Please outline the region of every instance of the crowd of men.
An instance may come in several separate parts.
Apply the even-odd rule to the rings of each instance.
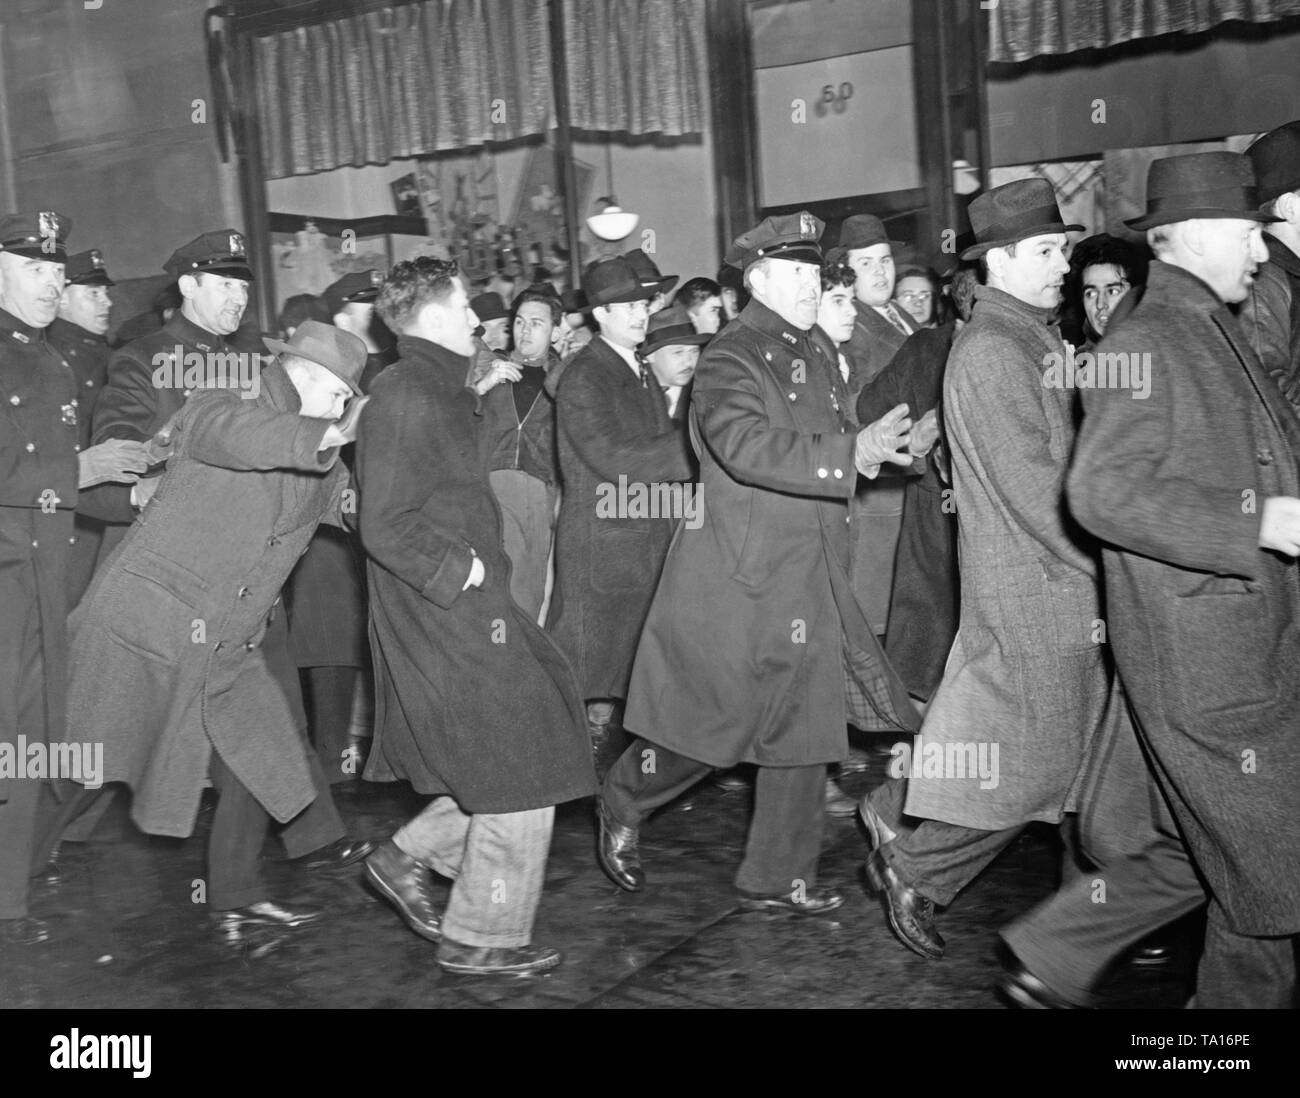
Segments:
[[[207,901],[220,934],[315,922],[321,909],[271,897],[258,862],[269,829],[308,871],[364,863],[364,878],[453,973],[531,973],[555,967],[560,951],[532,941],[557,805],[594,795],[598,866],[623,890],[645,888],[640,825],[703,779],[754,785],[753,817],[734,883],[741,908],[811,918],[840,908],[844,895],[817,877],[826,814],[859,813],[870,841],[865,873],[898,940],[924,958],[944,955],[935,908],[946,907],[1031,822],[1062,825],[1062,888],[1005,929],[1004,996],[1024,1008],[1086,1007],[1108,968],[1175,919],[1209,904],[1196,1006],[1293,1006],[1300,905],[1300,121],[1238,153],[1208,152],[1154,161],[1143,215],[1127,223],[1148,248],[1102,234],[1073,245],[1050,183],[1030,178],[988,190],[970,204],[973,239],[945,279],[869,214],[849,217],[830,241],[809,212],[767,218],[733,242],[719,279],[676,280],[639,249],[588,266],[578,296],[540,280],[505,298],[467,285],[454,262],[425,257],[343,277],[318,298],[291,299],[255,370],[232,352],[255,275],[237,231],[205,232],[166,261],[178,305],[161,327],[109,351],[109,276],[99,251],[67,254],[68,221],[52,210],[0,219],[0,674],[0,745],[102,744],[98,775],[0,773],[0,930],[9,943],[40,944],[50,931],[27,911],[29,878],[56,875],[58,844],[92,828],[110,782],[130,789],[132,821],[147,834],[192,835],[208,783],[218,793],[208,841]],[[366,738],[365,779],[409,782],[429,803],[380,844],[348,837],[333,798],[356,780]],[[888,736],[890,776],[855,806],[832,778],[863,763],[848,730]],[[602,776],[593,759],[618,724],[632,740]]]

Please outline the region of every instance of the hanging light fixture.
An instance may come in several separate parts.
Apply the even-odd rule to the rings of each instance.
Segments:
[[[586,218],[586,225],[595,236],[606,241],[619,241],[630,235],[635,229],[639,221],[639,215],[633,212],[624,210],[620,207],[614,194],[612,174],[612,153],[611,144],[606,142],[606,157],[608,196],[597,199],[598,212]]]

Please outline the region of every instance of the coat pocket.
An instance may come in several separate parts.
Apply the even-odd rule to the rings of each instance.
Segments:
[[[1294,674],[1294,668],[1284,670],[1275,664],[1280,640],[1263,590],[1254,590],[1242,580],[1216,577],[1193,593],[1174,597],[1171,601],[1174,632],[1170,663],[1176,684],[1176,696],[1185,715],[1193,718],[1267,706],[1278,698],[1283,674]]]
[[[158,662],[176,663],[196,644],[206,644],[206,632],[216,624],[205,621],[201,609],[206,582],[183,566],[151,552],[146,551],[120,563],[118,574],[107,578],[112,587],[105,609],[104,628],[115,641],[138,656]]]

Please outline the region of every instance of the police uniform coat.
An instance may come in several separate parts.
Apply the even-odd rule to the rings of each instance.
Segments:
[[[78,465],[77,385],[72,371],[46,341],[42,332],[0,309],[0,743],[16,746],[20,734],[30,743],[63,741],[66,662],[66,575],[74,534],[73,517],[77,499]],[[6,800],[11,779],[0,774],[0,801]]]
[[[684,436],[669,419],[663,392],[647,373],[643,382],[604,338],[593,338],[562,372],[554,370],[546,382],[555,394],[559,461],[563,489],[555,543],[556,577],[548,627],[575,666],[584,698],[624,698],[636,647],[674,529],[673,517],[608,516],[598,505],[625,479],[629,486],[688,481],[692,472]]]
[[[400,359],[377,378],[361,418],[356,457],[361,538],[367,553],[376,702],[375,736],[364,777],[373,781],[407,780],[421,793],[452,796],[465,813],[511,813],[545,807],[592,794],[595,781],[581,695],[571,666],[556,643],[519,608],[510,595],[510,562],[502,546],[500,510],[488,480],[493,437],[485,430],[479,399],[464,386],[468,360],[428,341],[404,335],[399,340]],[[486,570],[481,586],[464,590],[476,553]]]
[[[1249,344],[1292,405],[1300,411],[1300,257],[1277,238],[1266,233],[1264,238],[1270,257],[1257,271],[1248,297],[1237,309]]]
[[[955,338],[945,377],[943,406],[958,525],[961,619],[942,678],[922,727],[923,744],[998,744],[998,783],[982,789],[980,777],[967,771],[937,772],[909,779],[906,813],[981,830],[1000,830],[1036,820],[1055,822],[1074,809],[1087,753],[1107,704],[1111,681],[1104,659],[1097,551],[1092,538],[1070,519],[1064,503],[1065,476],[1076,429],[1077,391],[1043,382],[1065,347],[1049,315],[993,287],[978,287],[972,319]]]
[[[300,416],[300,398],[281,365],[263,371],[260,395],[250,400],[234,389],[194,390],[177,420],[167,470],[156,493],[70,617],[69,727],[74,738],[104,742],[104,781],[124,781],[134,789],[132,817],[145,832],[174,836],[191,834],[213,749],[273,818],[286,822],[309,804],[315,794],[302,744],[304,722],[280,607],[280,590],[322,518],[337,520],[347,475],[334,450],[317,452],[328,421]]]
[[[1182,269],[1157,261],[1151,265],[1146,295],[1126,319],[1111,323],[1099,351],[1150,355],[1150,395],[1142,400],[1118,389],[1083,391],[1084,416],[1068,481],[1068,501],[1079,521],[1103,541],[1109,635],[1117,666],[1156,768],[1197,866],[1238,934],[1289,935],[1300,932],[1300,572],[1295,561],[1258,547],[1262,501],[1272,496],[1300,496],[1300,422],[1264,370],[1232,313],[1203,282]]]
[[[721,768],[744,761],[767,766],[799,766],[841,760],[847,753],[846,722],[898,731],[912,729],[919,723],[904,686],[887,663],[852,593],[848,575],[849,502],[855,481],[854,436],[832,405],[830,384],[811,337],[755,300],[705,348],[692,386],[692,434],[700,460],[702,523],[696,530],[681,524],[675,533],[638,649],[623,722],[629,731],[686,756]]]
[[[106,339],[62,318],[56,318],[46,330],[47,339],[72,370],[77,383],[77,411],[79,443],[83,449],[90,445],[92,419],[98,398],[106,382],[110,349]],[[88,586],[96,565],[105,528],[104,522],[80,511],[75,518],[76,542],[72,545],[67,576],[69,608],[74,607]]]

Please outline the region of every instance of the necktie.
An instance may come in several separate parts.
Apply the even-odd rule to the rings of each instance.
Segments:
[[[901,333],[906,336],[910,336],[911,331],[898,314],[892,302],[886,306],[887,317]]]

